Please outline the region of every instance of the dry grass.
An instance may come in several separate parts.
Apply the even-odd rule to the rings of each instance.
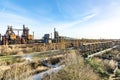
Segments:
[[[104,70],[113,69],[116,67],[116,61],[112,60],[109,60],[105,59],[105,60],[97,58],[96,58],[91,59],[95,62],[93,63],[97,63],[101,65],[101,66]]]
[[[32,48],[26,47],[22,48],[19,46],[17,46],[13,45],[15,46],[3,45],[5,46],[1,46],[0,51],[0,55],[13,55],[20,54],[33,52]]]
[[[95,73],[93,71],[90,66],[84,64],[84,60],[81,58],[83,57],[81,57],[77,54],[76,54],[75,50],[70,50],[68,53],[68,54],[64,60],[65,60],[65,63],[66,67],[62,70],[57,73],[58,74],[53,73],[53,74],[43,79],[44,80],[100,80],[99,76]]]
[[[10,69],[2,70],[1,68],[0,73],[0,80],[23,80],[27,79],[28,80],[32,80],[32,78],[28,79],[28,77],[30,77],[32,75],[31,72],[32,69],[31,68],[29,65],[22,65],[22,66],[18,64],[18,65],[11,66]]]

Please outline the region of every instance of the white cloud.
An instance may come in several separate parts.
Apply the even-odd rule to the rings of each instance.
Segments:
[[[35,20],[31,18],[26,17],[11,13],[3,12],[1,12],[0,15],[0,31],[2,32],[0,32],[3,36],[5,34],[7,27],[7,25],[13,26],[13,28],[16,28],[21,29],[23,24],[24,24],[30,29],[30,33],[32,33],[34,30],[35,34],[35,38],[41,38],[43,36],[43,32],[44,32],[46,28],[45,29],[46,25],[47,24],[43,24],[37,20]]]
[[[62,34],[66,36],[81,38],[114,38],[120,38],[119,36],[120,32],[119,29],[120,31],[120,2],[111,0],[110,4],[105,4],[107,5],[102,6],[102,4],[98,6],[93,6],[93,10],[90,11],[92,12],[86,13],[87,15],[80,19],[75,20],[71,22],[62,22],[64,21],[59,22],[55,21],[50,21],[49,23],[43,22],[45,23],[40,22],[42,21],[42,19],[38,20],[39,19],[34,19],[30,17],[25,16],[15,13],[9,12],[8,13],[4,7],[0,13],[0,30],[2,34],[4,34],[6,29],[6,26],[9,25],[13,25],[13,27],[18,28],[22,28],[22,24],[26,24],[30,29],[32,33],[33,30],[35,33],[35,38],[41,38],[45,33],[49,33],[53,32],[53,28],[56,27],[58,31]],[[24,11],[25,12],[27,11],[19,7],[15,7],[15,5],[13,5],[9,4],[8,7],[10,6],[10,8],[18,12]],[[91,19],[95,19],[94,20],[90,21]],[[77,15],[78,16],[82,14]],[[81,24],[82,22],[82,26]]]
[[[95,20],[96,21],[89,23],[83,25],[85,26],[80,26],[76,28],[75,27],[72,31],[76,32],[74,33],[80,36],[78,37],[93,38],[111,38],[109,39],[114,38],[118,38],[116,39],[120,38],[120,30],[119,32],[120,28],[120,14],[119,16],[120,12],[120,5],[119,5],[120,3],[116,3],[116,1],[113,2],[115,3],[112,2],[108,5],[104,6],[104,9],[101,8],[101,10],[99,14]]]
[[[56,29],[62,30],[69,29],[74,26],[81,23],[85,22],[89,20],[97,15],[96,13],[91,13],[93,14],[90,14],[82,18],[82,19],[71,22],[65,23],[62,22],[62,23],[55,24],[54,26],[58,28]]]

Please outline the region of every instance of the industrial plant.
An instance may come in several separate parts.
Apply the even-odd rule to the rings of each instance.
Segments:
[[[5,45],[16,44],[27,44],[31,43],[33,39],[33,35],[29,34],[29,30],[27,26],[26,28],[24,24],[23,26],[23,29],[15,29],[11,26],[8,26],[8,27],[5,34],[4,35],[0,35],[0,41],[1,45]],[[19,32],[18,33],[17,35],[13,32],[15,31]],[[20,30],[21,32],[22,30],[22,35],[19,35]]]
[[[17,29],[11,26],[8,26],[8,27],[5,34],[4,35],[0,35],[0,71],[1,69],[0,76],[0,80],[29,80],[28,77],[32,76],[33,80],[37,80],[38,77],[35,75],[40,75],[39,79],[43,79],[47,78],[47,80],[49,80],[49,76],[53,76],[50,74],[49,70],[53,72],[53,74],[56,70],[55,69],[59,70],[63,69],[62,73],[63,71],[64,73],[64,67],[68,67],[67,68],[71,66],[71,65],[75,67],[76,68],[71,70],[76,70],[77,68],[78,67],[90,65],[90,69],[94,71],[91,73],[98,77],[94,79],[92,78],[94,77],[88,76],[89,79],[97,80],[99,76],[100,77],[104,79],[113,79],[113,75],[115,78],[119,78],[119,74],[117,71],[119,70],[120,66],[119,61],[120,61],[119,57],[120,57],[119,51],[120,53],[120,40],[118,39],[77,39],[59,35],[59,32],[58,32],[55,27],[53,32],[54,36],[53,39],[51,35],[52,34],[43,34],[43,35],[42,39],[35,39],[34,36],[34,32],[31,34],[29,33],[30,29],[24,25],[22,29]],[[110,66],[108,68],[102,65]],[[86,70],[88,68],[84,67],[83,70],[85,69]],[[15,34],[15,31],[17,31],[17,34]],[[45,78],[44,75],[48,75]],[[70,70],[66,71],[69,73]],[[20,36],[20,32],[22,33]],[[106,61],[108,62],[106,65]],[[81,63],[83,64],[85,65],[81,65]]]

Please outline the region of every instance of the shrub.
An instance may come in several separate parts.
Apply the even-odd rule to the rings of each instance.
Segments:
[[[118,68],[115,73],[115,76],[120,76],[120,70]]]
[[[104,70],[102,65],[101,64],[96,62],[96,61],[92,59],[89,59],[85,62],[88,64],[92,67],[95,72],[100,73],[98,74],[102,77],[107,77],[108,78],[109,77],[109,73],[105,70]]]
[[[94,72],[93,73],[93,69],[88,65],[85,65],[84,62],[83,58],[79,55],[72,51],[71,52],[73,53],[69,53],[64,60],[65,60],[66,67],[62,70],[60,71],[56,74],[56,73],[44,78],[43,80],[101,80],[98,75]]]

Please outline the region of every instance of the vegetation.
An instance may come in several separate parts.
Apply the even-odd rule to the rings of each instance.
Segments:
[[[87,64],[91,64],[90,65],[93,69],[95,72],[99,73],[100,76],[104,78],[108,78],[109,76],[109,72],[108,74],[107,70],[105,70],[104,66],[100,63],[99,63],[92,59],[88,59],[86,62]]]
[[[104,56],[109,58],[112,53],[112,55],[113,59],[117,61],[119,61],[120,60],[119,58],[120,56],[119,51],[115,50],[114,50],[110,52],[106,52],[105,54],[101,55],[101,59],[100,56],[95,57],[84,61],[82,57],[78,54],[78,51],[69,49],[67,53],[68,53],[64,59],[63,60],[63,61],[65,65],[65,67],[57,73],[53,73],[52,75],[46,75],[44,79],[45,80],[101,80],[101,77],[103,80],[105,79],[109,80],[108,79],[113,70],[114,70],[115,66],[115,62],[112,60],[102,59],[103,57]],[[15,67],[14,67],[7,71],[3,72],[2,71],[1,69],[0,72],[0,76],[4,77],[2,78],[0,78],[0,79],[9,80],[7,79],[11,78],[15,80],[23,80],[31,75],[30,73],[31,69],[29,66],[23,66],[21,67],[17,66]],[[17,58],[13,56],[7,55],[9,56],[1,56],[0,59],[0,66],[8,65],[9,66],[11,64],[20,62],[25,61],[19,58]],[[50,57],[54,55],[57,55],[56,52],[48,52],[44,53],[33,56],[36,59],[38,59],[46,57]],[[115,73],[116,76],[120,76],[120,70],[118,69]],[[91,54],[89,53],[87,53],[83,56],[86,57]],[[33,48],[37,49],[38,51],[40,50],[35,47]],[[4,62],[6,63],[1,64],[1,62]],[[25,52],[28,50],[23,51]],[[44,51],[46,51],[45,49]]]
[[[82,55],[84,56],[82,57],[87,58],[89,55],[89,53],[86,53]]]
[[[7,56],[1,56],[0,59],[0,66],[3,65],[9,65],[15,63],[17,63],[25,61],[26,60],[22,58],[9,55]]]
[[[84,59],[83,61],[82,57],[78,56],[74,50],[72,50],[67,53],[69,53],[64,60],[65,62],[66,67],[57,73],[58,74],[53,74],[49,76],[44,78],[44,80],[102,80],[100,78],[93,70],[89,65],[85,65],[84,63]]]
[[[21,66],[19,65],[15,65],[13,66],[12,66],[8,69],[4,70],[0,70],[0,80],[23,80],[28,79],[26,80],[33,80],[31,78],[29,79],[27,78],[29,77],[33,74],[30,73],[32,69],[31,68],[30,66],[26,65]]]
[[[120,75],[120,70],[118,68],[115,73],[115,76],[119,77]]]
[[[108,80],[110,76],[110,74],[113,74],[113,70],[115,69],[116,63],[114,60],[100,59],[96,57],[89,59],[84,61],[82,57],[78,54],[75,54],[79,52],[75,52],[74,50],[69,50],[69,51],[66,58],[64,59],[65,63],[65,65],[66,65],[64,69],[60,70],[57,74],[55,73],[54,73],[51,75],[44,78],[43,80],[102,80],[100,79],[104,80]],[[117,71],[116,74],[118,76],[120,76],[120,71]],[[112,52],[108,52],[106,53],[110,53]]]

